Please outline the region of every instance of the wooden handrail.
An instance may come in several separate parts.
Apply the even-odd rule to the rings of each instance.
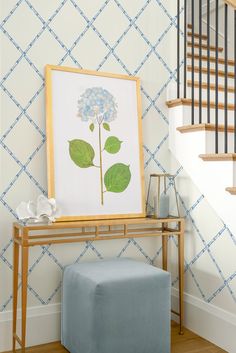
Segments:
[[[225,3],[235,8],[236,10],[236,0],[224,0]]]

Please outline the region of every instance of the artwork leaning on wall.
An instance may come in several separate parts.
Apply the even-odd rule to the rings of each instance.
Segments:
[[[136,77],[104,73],[57,66],[46,65],[46,101],[47,125],[48,187],[49,197],[55,198],[61,207],[62,215],[58,221],[104,218],[117,218],[140,217],[145,216],[144,184],[144,171],[142,149],[141,113],[140,80]]]

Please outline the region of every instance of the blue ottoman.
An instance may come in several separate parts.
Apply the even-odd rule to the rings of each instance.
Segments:
[[[61,340],[63,345],[72,353],[170,353],[170,274],[153,266],[129,259],[113,259],[95,262],[83,263],[71,265],[65,268],[63,277],[62,300],[62,329]]]

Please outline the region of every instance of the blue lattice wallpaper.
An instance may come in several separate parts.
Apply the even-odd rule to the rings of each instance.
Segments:
[[[186,247],[186,292],[206,302],[211,303],[228,311],[236,313],[236,273],[235,268],[236,238],[211,209],[204,197],[185,174],[184,170],[168,153],[168,112],[165,104],[167,87],[175,78],[176,69],[175,60],[176,16],[174,2],[165,0],[49,0],[1,0],[0,6],[1,76],[0,96],[1,102],[1,140],[0,144],[1,156],[0,203],[1,225],[0,250],[0,312],[11,309],[12,246],[11,239],[11,224],[16,218],[15,209],[21,200],[34,199],[40,193],[46,193],[45,115],[44,108],[44,64],[63,65],[140,76],[142,81],[143,126],[145,169],[146,176],[151,172],[171,172],[176,175],[182,213],[187,218]],[[60,302],[60,283],[61,271],[64,265],[73,261],[83,261],[93,258],[103,258],[109,256],[131,256],[150,263],[159,264],[161,252],[160,240],[131,240],[91,243],[64,246],[50,246],[33,249],[30,257],[29,288],[29,306]],[[177,284],[175,239],[171,239],[171,264],[173,285]]]

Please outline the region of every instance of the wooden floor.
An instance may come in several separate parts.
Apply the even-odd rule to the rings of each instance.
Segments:
[[[171,353],[221,353],[226,352],[205,340],[196,335],[188,330],[185,330],[184,335],[178,335],[178,326],[176,323],[172,323],[172,332],[171,337],[172,335]],[[28,353],[68,353],[68,351],[61,346],[60,343],[52,343],[45,345],[37,346],[30,348],[25,351]]]

